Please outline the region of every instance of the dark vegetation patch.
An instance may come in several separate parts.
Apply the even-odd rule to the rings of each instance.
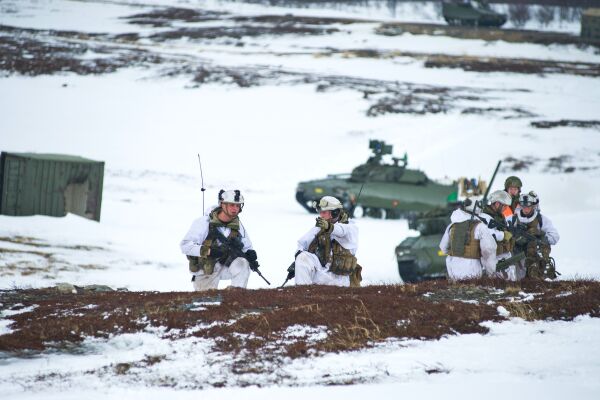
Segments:
[[[174,40],[183,38],[192,39],[215,39],[224,38],[241,39],[244,37],[255,37],[269,35],[282,35],[286,34],[301,35],[318,35],[329,34],[339,31],[335,28],[327,28],[287,25],[264,26],[242,25],[234,26],[205,27],[193,28],[182,28],[164,32],[160,32],[150,35],[150,39],[157,41]]]
[[[358,91],[368,103],[366,114],[373,117],[393,113],[404,113],[418,115],[447,112],[454,109],[473,111],[475,103],[488,102],[490,91],[482,88],[447,87],[330,75],[320,75],[291,71],[269,66],[251,66],[229,67],[216,65],[197,57],[180,55],[165,55],[143,50],[128,42],[138,40],[138,34],[105,35],[76,33],[78,32],[25,29],[0,26],[0,70],[32,76],[68,72],[82,75],[108,73],[127,67],[143,67],[154,65],[161,67],[158,73],[162,76],[191,76],[192,88],[207,84],[231,84],[244,88],[263,85],[276,85],[313,84],[319,92],[342,90]],[[195,29],[184,28],[160,33],[166,37],[178,31],[176,38],[180,33],[204,30],[200,36],[212,35],[217,38],[222,33],[216,32],[210,33],[211,28],[201,28]],[[168,16],[189,19],[207,17],[204,13],[189,14],[177,10]],[[506,118],[517,118],[526,115],[526,110],[508,109],[501,115]],[[277,18],[284,27],[290,17],[293,22],[299,18],[288,16],[264,16],[255,18],[261,21]],[[231,37],[240,37],[245,34],[234,26],[228,31]],[[371,56],[371,51],[357,51],[358,55]],[[475,112],[486,113],[486,107],[481,107]],[[144,18],[155,14],[137,14]],[[270,29],[257,25],[256,29]],[[307,17],[306,22],[316,22]]]
[[[474,72],[505,72],[529,74],[539,74],[558,73],[594,77],[600,77],[600,64],[576,62],[550,61],[541,60],[506,58],[463,56],[456,56],[437,55],[428,57],[424,64],[426,68],[456,68]]]
[[[537,116],[531,112],[520,107],[467,107],[460,112],[466,115],[472,114],[481,115],[495,115],[500,116],[505,119],[528,118]]]
[[[590,128],[600,128],[600,120],[576,120],[560,119],[562,120],[550,121],[532,121],[531,126],[542,129],[548,129],[558,127],[567,127]]]
[[[171,26],[173,22],[197,23],[211,21],[233,21],[239,23],[264,24],[269,24],[275,26],[291,26],[314,25],[314,26],[340,24],[344,25],[362,22],[366,20],[344,18],[297,16],[292,14],[276,15],[234,16],[226,12],[172,7],[156,9],[148,12],[131,15],[123,18],[129,20],[131,24],[149,25],[160,27]]]
[[[381,25],[376,29],[376,33],[387,36],[397,36],[406,33],[417,35],[446,36],[465,39],[476,39],[488,41],[496,41],[501,40],[506,42],[519,43],[526,42],[547,45],[557,44],[566,45],[591,46],[600,47],[600,40],[595,40],[583,38],[579,36],[566,33],[528,30],[490,28],[478,28],[442,25],[443,24],[409,23],[395,23],[385,23]]]
[[[22,30],[20,34],[5,34],[7,27],[0,26],[0,70],[29,76],[48,75],[64,72],[69,72],[82,75],[110,73],[122,68],[134,65],[151,64],[157,64],[161,62],[161,57],[143,50],[131,49],[125,51],[121,49],[98,45],[93,46],[85,43],[65,40],[59,40],[61,32],[53,41],[42,37],[47,34],[51,35],[55,33],[51,31],[37,31],[40,37],[33,36]],[[63,35],[70,35],[70,32],[62,32]],[[93,52],[96,56],[90,56]]]
[[[4,310],[36,306],[30,311],[4,317],[15,322],[8,327],[14,332],[0,336],[0,350],[16,355],[51,349],[71,349],[87,337],[107,338],[114,334],[139,332],[152,327],[165,327],[163,337],[174,340],[192,336],[214,340],[214,351],[234,356],[233,372],[244,373],[260,368],[261,362],[279,360],[284,356],[295,358],[325,353],[362,349],[391,338],[437,339],[445,335],[488,332],[481,322],[504,320],[497,312],[497,306],[504,306],[511,314],[529,320],[570,320],[579,315],[600,316],[600,283],[592,281],[564,281],[552,282],[524,281],[517,283],[487,280],[462,283],[439,281],[399,286],[370,286],[362,288],[342,288],[318,286],[263,290],[230,289],[222,291],[172,293],[80,290],[75,294],[53,288],[0,291],[0,302]],[[308,333],[291,335],[289,329],[300,325],[308,329]],[[114,367],[125,374],[131,366],[122,365]],[[312,337],[310,330],[321,333],[321,337]],[[157,359],[143,361],[148,364],[161,362]],[[432,373],[444,372],[442,368],[433,368]]]
[[[531,156],[526,156],[522,158],[518,158],[511,156],[507,156],[503,161],[503,172],[516,171],[527,171],[533,166],[537,164],[540,160],[539,158]]]
[[[165,28],[172,27],[174,22],[196,23],[214,21],[222,22],[223,26],[197,27],[185,27],[177,29],[159,32],[148,37],[156,41],[174,40],[185,38],[197,40],[202,39],[211,40],[223,38],[238,39],[245,37],[255,37],[267,35],[318,35],[331,34],[339,31],[339,28],[324,26],[335,24],[349,24],[359,21],[350,19],[334,18],[305,17],[290,15],[233,16],[229,13],[181,8],[163,8],[126,17],[130,23]],[[129,35],[129,40],[138,40],[139,36]]]
[[[537,157],[529,156],[518,158],[511,156],[505,158],[502,169],[503,172],[510,172],[527,171],[535,167],[540,167],[543,172],[556,173],[571,173],[577,170],[583,171],[594,170],[598,169],[599,167],[588,162],[584,164],[585,160],[577,160],[577,158],[570,155],[563,154],[543,160]],[[576,166],[575,162],[579,162],[581,165]]]
[[[171,22],[178,21],[192,23],[211,21],[217,20],[225,17],[229,14],[225,12],[220,12],[205,10],[201,10],[182,8],[172,7],[170,8],[158,9],[148,12],[140,13],[122,18],[129,20],[129,23],[141,25],[150,25],[156,27],[160,27],[171,26]]]
[[[362,94],[363,99],[367,100],[370,104],[366,112],[368,116],[374,117],[391,113],[403,113],[420,115],[434,113],[446,112],[458,107],[469,107],[464,102],[486,102],[489,91],[484,89],[455,87],[449,87],[407,83],[403,82],[379,80],[333,75],[317,75],[257,66],[227,67],[205,64],[200,66],[187,65],[164,70],[163,75],[170,76],[191,75],[196,88],[204,84],[214,83],[223,84],[234,84],[240,87],[249,87],[270,84],[304,85],[309,84],[316,85],[317,92],[328,92],[340,90],[353,90]]]
[[[318,55],[324,56],[337,54],[346,57],[378,58],[408,57],[423,60],[425,68],[453,68],[473,72],[504,72],[528,74],[543,74],[556,73],[595,77],[600,77],[600,64],[594,63],[558,61],[515,58],[506,58],[450,55],[397,51],[386,51],[370,49],[353,49],[351,50],[332,50]]]
[[[369,22],[368,20],[364,20],[348,18],[318,17],[302,16],[298,16],[291,14],[287,14],[283,15],[271,15],[249,16],[242,16],[231,18],[238,22],[269,23],[279,25],[327,25],[338,24],[347,25],[357,23]]]

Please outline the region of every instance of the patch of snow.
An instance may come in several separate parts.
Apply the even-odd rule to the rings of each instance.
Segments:
[[[498,314],[503,317],[508,317],[510,316],[510,312],[504,307],[502,306],[498,306],[497,309]]]

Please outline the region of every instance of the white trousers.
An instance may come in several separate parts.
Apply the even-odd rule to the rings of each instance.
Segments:
[[[205,275],[201,268],[200,272],[195,273],[195,280],[192,282],[194,290],[199,291],[203,291],[213,289],[217,289],[220,280],[231,280],[231,286],[233,287],[246,288],[250,273],[250,266],[248,261],[242,257],[238,257],[227,267],[219,262],[215,264],[214,272],[209,275]]]
[[[453,256],[446,256],[446,262],[447,270],[449,279],[453,281],[480,278],[483,274],[483,270],[481,262],[479,259],[470,259]]]
[[[295,281],[296,285],[306,285],[313,284],[337,286],[346,287],[350,287],[350,280],[349,276],[338,275],[328,271],[328,268],[321,266],[318,257],[314,254],[303,250],[296,258],[295,265]]]

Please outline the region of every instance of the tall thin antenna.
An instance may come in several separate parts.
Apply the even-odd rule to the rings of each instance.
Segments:
[[[205,190],[206,190],[204,186],[203,173],[200,155],[198,152],[198,157],[201,175],[201,181],[202,201],[202,214],[204,214],[205,206],[205,198],[204,194]]]

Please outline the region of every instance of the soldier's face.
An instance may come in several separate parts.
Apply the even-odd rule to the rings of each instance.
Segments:
[[[225,214],[230,217],[234,217],[238,215],[240,211],[240,206],[239,204],[227,203],[222,203],[222,209]]]
[[[325,211],[320,211],[319,213],[320,217],[328,221],[331,221],[332,217],[331,211],[329,210]]]
[[[501,213],[504,211],[507,206],[506,205],[499,202],[494,202],[492,205],[492,207],[496,212]]]
[[[513,196],[513,197],[519,194],[520,191],[518,187],[517,187],[511,186],[513,187],[509,187],[508,190],[509,195]]]
[[[533,206],[529,206],[527,207],[522,207],[522,209],[523,215],[528,216],[532,214],[534,210],[534,208]]]

